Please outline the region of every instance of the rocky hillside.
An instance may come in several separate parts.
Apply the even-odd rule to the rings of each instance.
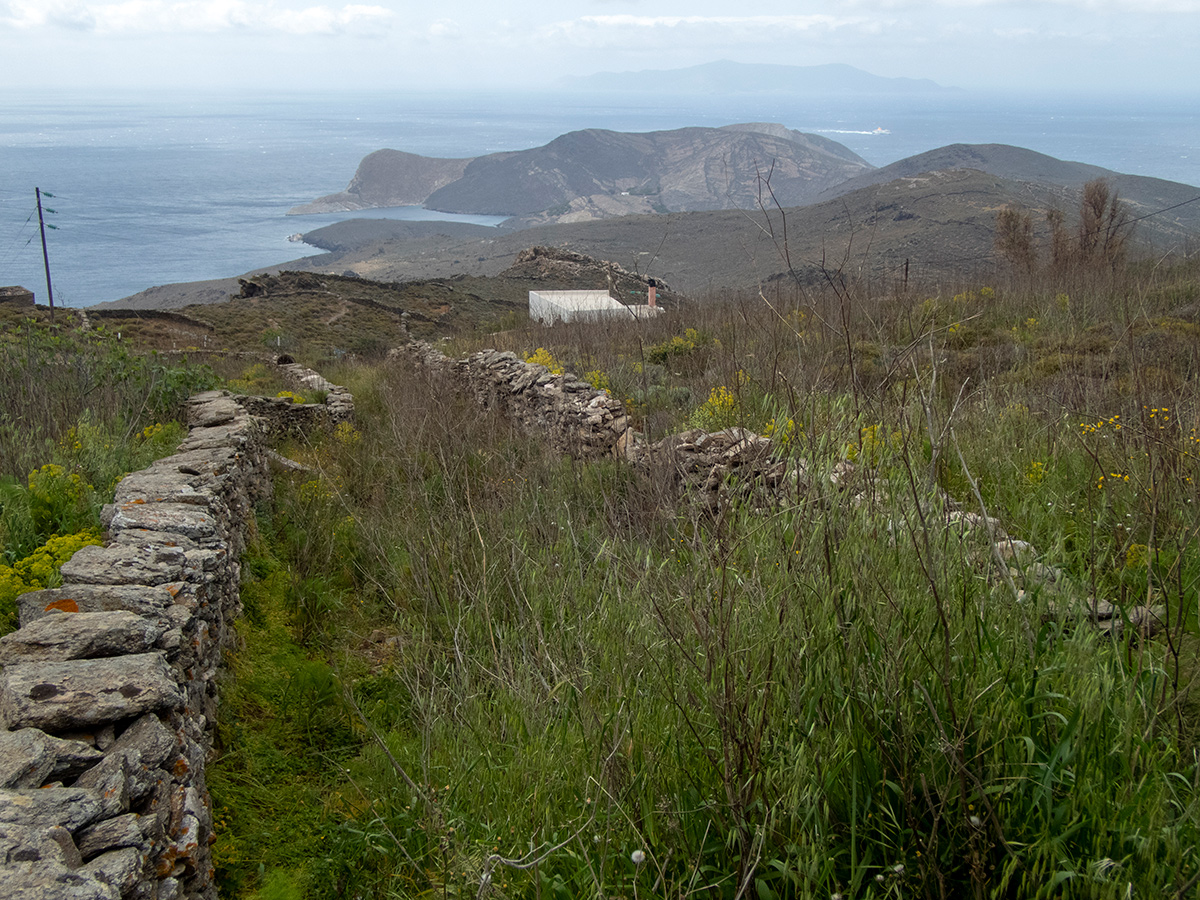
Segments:
[[[290,210],[294,214],[413,204],[451,212],[517,217],[519,225],[586,221],[632,214],[755,207],[767,176],[777,199],[788,206],[808,202],[825,190],[872,169],[871,165],[837,142],[768,124],[745,124],[718,128],[692,128],[636,134],[593,129],[568,133],[541,147],[465,160],[430,159],[387,149],[365,157],[347,190]]]
[[[1200,233],[1200,203],[1177,206],[1195,198],[1198,192],[1195,186],[1150,177],[1124,174],[1090,164],[1064,160],[1023,148],[1002,144],[954,144],[900,160],[889,165],[860,174],[823,192],[817,200],[830,200],[868,188],[886,185],[898,179],[913,181],[932,173],[971,169],[1029,187],[1018,191],[1011,203],[1043,209],[1048,203],[1069,211],[1075,205],[1078,189],[1089,180],[1103,177],[1129,207],[1135,218],[1155,214],[1138,227],[1146,235],[1160,240]]]
[[[423,204],[431,193],[461,177],[471,159],[448,159],[427,157],[390,149],[382,149],[364,157],[346,190],[319,198],[311,203],[298,206],[289,211],[289,215],[308,214]]]

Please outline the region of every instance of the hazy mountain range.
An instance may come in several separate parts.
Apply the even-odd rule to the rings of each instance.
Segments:
[[[562,87],[572,90],[622,93],[707,94],[775,94],[780,93],[808,95],[941,93],[958,89],[944,87],[928,79],[897,78],[877,76],[846,64],[803,66],[739,63],[723,60],[679,69],[626,72],[607,72],[563,78],[560,82]]]

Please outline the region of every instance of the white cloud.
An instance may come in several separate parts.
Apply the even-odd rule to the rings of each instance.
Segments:
[[[553,23],[540,30],[541,39],[566,42],[588,46],[605,46],[620,45],[627,48],[635,43],[671,46],[715,44],[729,46],[739,43],[754,44],[783,41],[800,36],[826,35],[841,29],[874,32],[884,25],[877,18],[862,16],[843,17],[824,14],[798,15],[648,15],[617,14],[585,16]]]
[[[904,8],[924,9],[933,6],[969,10],[988,10],[1005,9],[1030,13],[1054,8],[1069,9],[1101,14],[1108,13],[1114,14],[1131,13],[1148,15],[1165,14],[1184,14],[1200,12],[1200,0],[1038,0],[1034,3],[1024,0],[844,0],[843,6],[853,9],[877,9],[892,10]]]
[[[0,22],[18,29],[56,27],[90,31],[101,35],[186,33],[207,34],[236,30],[295,35],[336,34],[376,29],[394,15],[389,9],[375,5],[349,4],[339,7],[318,5],[295,8],[273,3],[255,3],[244,0],[128,0],[112,3],[89,3],[66,0],[16,0],[8,4],[7,15],[0,15]]]
[[[428,32],[429,36],[436,38],[455,38],[461,36],[462,31],[457,21],[449,19],[440,19],[429,26]]]
[[[778,30],[804,31],[819,28],[827,29],[849,25],[860,24],[866,20],[862,17],[839,17],[823,14],[800,15],[704,16],[696,15],[662,16],[643,16],[628,14],[585,16],[573,21],[585,26],[651,28],[700,27],[735,28],[768,28]]]

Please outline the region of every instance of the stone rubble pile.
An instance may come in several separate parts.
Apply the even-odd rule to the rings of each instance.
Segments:
[[[223,651],[234,638],[230,623],[240,613],[239,562],[256,502],[270,494],[261,425],[225,392],[207,392],[190,400],[190,434],[174,454],[122,479],[105,514],[109,545],[83,547],[61,568],[63,586],[19,596],[20,629],[0,639],[0,895],[8,900],[171,900],[216,897],[210,848],[214,835],[205,771],[216,707],[216,678]]]

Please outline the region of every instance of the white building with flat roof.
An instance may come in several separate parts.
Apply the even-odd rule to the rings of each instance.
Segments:
[[[659,314],[660,310],[657,306],[641,305],[624,305],[602,290],[569,290],[565,291],[529,291],[529,318],[548,325],[554,322],[594,321],[620,317],[643,318]]]

